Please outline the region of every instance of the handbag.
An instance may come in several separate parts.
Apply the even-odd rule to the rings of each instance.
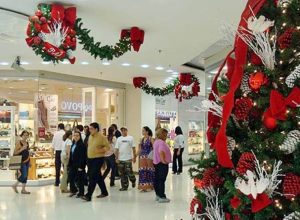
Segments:
[[[11,156],[10,158],[9,165],[9,169],[12,170],[20,170],[21,168],[22,160],[22,156],[20,155],[16,155],[18,156]]]

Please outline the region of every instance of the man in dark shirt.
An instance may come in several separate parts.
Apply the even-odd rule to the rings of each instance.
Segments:
[[[121,132],[119,131],[117,125],[115,124],[113,124],[110,126],[114,128],[114,134],[117,140],[120,136],[122,136]],[[118,166],[116,166],[116,170],[115,177],[116,180],[120,179],[119,170],[118,171]]]

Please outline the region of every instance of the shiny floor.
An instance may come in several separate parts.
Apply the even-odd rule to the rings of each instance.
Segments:
[[[28,188],[32,194],[26,195],[15,194],[10,187],[0,187],[0,220],[41,220],[45,219],[50,220],[182,220],[187,220],[191,219],[189,212],[189,206],[190,200],[193,196],[193,185],[188,175],[186,167],[184,173],[178,176],[169,173],[166,185],[166,190],[167,196],[171,199],[171,203],[167,204],[160,204],[154,201],[154,192],[144,193],[140,193],[138,190],[130,188],[128,192],[119,192],[119,180],[114,188],[107,188],[110,192],[110,196],[106,198],[102,199],[93,198],[92,202],[85,202],[80,199],[70,198],[65,194],[61,194],[58,188],[53,186],[35,187]],[[94,196],[99,194],[98,186]]]

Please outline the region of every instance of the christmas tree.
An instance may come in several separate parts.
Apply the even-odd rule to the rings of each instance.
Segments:
[[[191,213],[194,219],[226,220],[269,219],[300,219],[300,83],[300,0],[249,0],[243,13],[235,37],[234,48],[226,58],[213,82],[212,89],[209,99],[203,102],[200,108],[208,110],[208,123],[207,138],[211,148],[209,157],[202,155],[202,159],[194,161],[196,166],[190,169],[190,173],[195,185],[195,197],[191,203]],[[221,70],[227,64],[227,73],[221,75]]]

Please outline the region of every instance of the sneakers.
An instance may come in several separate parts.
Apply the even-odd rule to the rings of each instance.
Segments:
[[[22,189],[21,194],[29,194],[31,193],[25,190],[23,190]]]
[[[155,201],[159,201],[160,197],[158,196],[156,196]]]
[[[158,201],[160,203],[169,203],[170,201],[170,199],[166,198],[159,198]]]
[[[127,191],[127,189],[125,188],[120,188],[119,191]]]

